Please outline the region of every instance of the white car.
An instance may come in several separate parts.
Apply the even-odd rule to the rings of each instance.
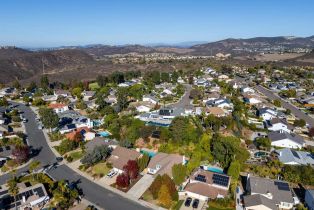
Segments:
[[[110,172],[106,175],[109,179],[110,178],[114,177],[117,173],[116,171],[113,170],[109,171]]]

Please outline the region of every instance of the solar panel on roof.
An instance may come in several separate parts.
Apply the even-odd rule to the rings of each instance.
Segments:
[[[195,178],[195,180],[203,182],[206,182],[206,177],[202,175],[197,175]]]
[[[40,187],[36,188],[33,190],[39,197],[41,197],[45,196],[43,189]]]
[[[228,176],[224,176],[219,174],[213,174],[213,178],[211,179],[213,179],[213,183],[219,185],[227,187],[229,183],[229,178]]]
[[[281,182],[275,181],[274,184],[277,185],[278,189],[281,190],[286,191],[290,191],[290,189],[289,184],[285,182]]]
[[[295,150],[291,150],[292,153],[294,157],[298,158],[299,159],[300,158],[298,154]]]

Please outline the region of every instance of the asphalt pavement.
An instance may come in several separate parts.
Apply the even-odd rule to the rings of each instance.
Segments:
[[[48,173],[51,177],[57,180],[67,180],[71,182],[76,181],[79,187],[83,190],[84,198],[93,203],[106,210],[118,210],[122,209],[135,210],[145,210],[150,209],[139,204],[134,201],[128,199],[109,190],[102,187],[78,174],[66,165],[62,165],[54,169],[50,170]],[[36,117],[35,113],[28,107],[22,104],[11,102],[12,104],[17,105],[19,110],[23,112],[24,117],[28,119],[28,121],[25,125],[26,131],[28,138],[29,146],[33,149],[38,150],[38,154],[32,159],[40,161],[42,166],[55,163],[56,161],[56,157],[52,151],[47,143],[42,130],[38,129],[37,123],[35,119]],[[0,176],[0,183],[1,185],[7,182],[11,175],[9,173],[4,175]],[[28,165],[16,171],[18,175],[23,172],[28,170]]]
[[[270,90],[260,85],[258,85],[257,84],[256,89],[267,97],[272,100],[274,100],[276,99],[281,101],[281,105],[286,109],[290,109],[292,114],[294,114],[297,118],[305,120],[307,124],[309,124],[310,128],[314,126],[314,119],[311,117],[307,115],[302,111],[300,110],[295,106],[288,102],[287,102],[281,98],[281,97],[274,93]]]

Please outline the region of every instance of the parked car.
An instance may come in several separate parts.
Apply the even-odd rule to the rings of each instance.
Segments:
[[[59,162],[63,161],[63,157],[56,157],[56,161]]]
[[[193,198],[188,197],[185,202],[184,204],[187,208],[188,207],[191,205],[192,199]]]
[[[193,203],[192,204],[193,209],[194,208],[198,208],[199,203],[199,199],[194,199]]]
[[[26,123],[28,120],[25,118],[22,119],[23,123]]]
[[[108,174],[106,176],[109,178],[111,178],[117,174],[117,172],[113,170],[110,170]]]

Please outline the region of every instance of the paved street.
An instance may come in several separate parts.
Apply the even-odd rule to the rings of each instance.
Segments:
[[[191,106],[190,101],[191,103],[191,99],[189,98],[191,90],[192,90],[192,86],[190,84],[186,84],[184,85],[185,89],[185,92],[181,99],[176,103],[172,104],[172,106],[179,108],[187,108]]]
[[[291,110],[291,114],[292,112],[296,117],[305,120],[312,128],[314,125],[314,119],[311,117],[307,115],[302,111],[298,109],[298,108],[291,104],[285,101],[280,97],[271,91],[260,85],[256,86],[256,88],[259,92],[260,92],[266,96],[270,99],[273,100],[277,99],[281,101],[282,107],[286,108]]]
[[[150,209],[141,205],[122,196],[112,192],[85,178],[81,176],[64,164],[55,169],[48,172],[50,176],[58,180],[62,180],[63,179],[71,181],[77,181],[82,189],[86,199],[95,204],[106,210],[126,209],[133,210],[139,210]],[[19,105],[19,109],[24,112],[24,116],[29,120],[25,125],[29,141],[30,146],[34,149],[39,149],[39,154],[32,159],[39,160],[43,166],[49,164],[56,162],[56,157],[50,149],[46,141],[42,130],[39,130],[37,124],[35,120],[35,115],[30,108],[23,105]],[[4,184],[10,178],[10,174],[6,174],[0,177],[0,184]],[[19,174],[24,171],[28,170],[28,165],[16,171]]]

